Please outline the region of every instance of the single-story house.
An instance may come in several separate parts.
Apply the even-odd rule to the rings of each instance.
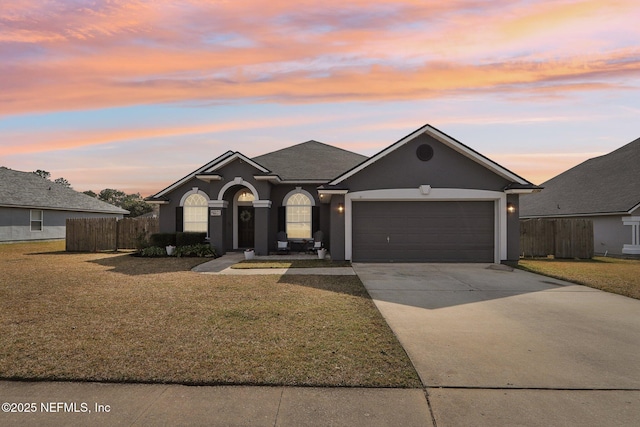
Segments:
[[[72,218],[116,217],[121,218],[130,212],[41,177],[30,172],[24,172],[12,170],[5,167],[0,167],[0,242],[37,240],[64,239],[66,232],[66,219]]]
[[[564,172],[542,184],[544,191],[526,198],[521,203],[521,218],[584,218],[593,220],[594,244],[594,253],[600,255],[606,254],[617,255],[640,255],[640,138],[608,154],[588,160]]]
[[[278,232],[285,232],[294,245],[312,238],[317,230],[322,231],[324,244],[333,259],[373,262],[489,262],[516,261],[519,255],[519,195],[539,191],[538,187],[449,136],[429,125],[425,125],[370,158],[315,141],[310,141],[252,158],[230,150],[185,176],[146,200],[160,205],[160,231],[165,232],[188,231],[206,231],[213,246],[221,253],[251,247],[258,255],[276,252]]]

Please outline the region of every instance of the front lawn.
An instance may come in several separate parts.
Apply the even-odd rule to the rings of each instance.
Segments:
[[[149,382],[171,382],[191,384],[232,384],[401,387],[421,387],[417,375],[405,353],[375,307],[358,278],[354,276],[310,276],[306,275],[226,276],[193,273],[190,269],[204,260],[188,258],[148,259],[113,253],[72,254],[63,252],[64,242],[0,244],[0,378]]]
[[[606,257],[596,257],[591,260],[538,259],[521,259],[518,266],[525,270],[572,282],[634,298],[640,299],[640,260],[621,259]]]

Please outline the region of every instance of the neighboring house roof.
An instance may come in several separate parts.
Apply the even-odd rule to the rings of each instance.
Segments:
[[[130,212],[46,179],[32,173],[12,170],[5,167],[0,167],[0,206],[5,207],[31,208],[72,211],[93,212],[115,214],[127,214]]]
[[[566,171],[542,184],[545,188],[544,192],[520,198],[520,217],[527,217],[623,214],[629,213],[640,206],[640,138],[608,154],[588,160]]]
[[[525,192],[542,189],[505,168],[460,142],[435,128],[427,124],[401,139],[395,143],[360,164],[345,172],[330,182],[327,186],[334,186],[339,184],[343,181],[384,157],[423,134],[427,134],[452,149],[492,171],[498,175],[516,184],[518,188],[513,187],[512,191]]]
[[[327,181],[360,163],[368,158],[362,155],[312,140],[253,158],[253,160],[269,169],[272,173],[277,174],[283,181]]]

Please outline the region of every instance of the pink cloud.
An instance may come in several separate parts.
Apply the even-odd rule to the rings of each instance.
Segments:
[[[527,97],[540,94],[546,97],[581,91],[623,88],[640,74],[640,50],[634,44],[575,54],[570,41],[557,55],[512,53],[516,41],[535,52],[540,50],[534,41],[550,32],[558,38],[566,25],[598,26],[600,17],[625,23],[640,7],[636,1],[603,2],[592,0],[573,2],[529,3],[516,9],[510,1],[480,3],[469,0],[448,2],[332,0],[323,3],[278,1],[217,2],[193,1],[118,1],[96,1],[91,8],[64,2],[22,2],[0,8],[0,55],[6,56],[0,64],[0,115],[179,102],[220,101],[241,99],[277,102],[315,102],[361,100],[425,99],[466,93],[487,92]]]

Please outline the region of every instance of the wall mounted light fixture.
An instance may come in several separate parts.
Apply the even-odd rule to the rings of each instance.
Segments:
[[[508,203],[507,206],[507,212],[511,214],[515,213],[516,211],[515,205],[511,203]]]
[[[343,203],[339,203],[338,206],[338,211],[339,213],[343,213],[344,211],[344,207]]]

